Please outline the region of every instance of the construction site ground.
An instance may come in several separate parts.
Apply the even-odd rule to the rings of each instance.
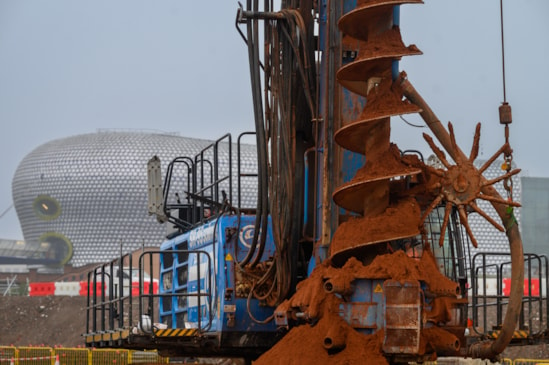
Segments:
[[[0,321],[1,325],[0,338],[0,346],[28,346],[69,347],[83,347],[84,343],[82,335],[86,330],[86,297],[51,296],[39,297],[17,296],[5,296],[0,299]],[[539,344],[526,346],[512,346],[504,351],[503,357],[510,359],[522,358],[533,359],[549,359],[549,344]]]

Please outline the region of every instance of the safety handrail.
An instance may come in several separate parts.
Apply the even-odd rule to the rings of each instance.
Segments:
[[[473,313],[473,329],[478,334],[486,334],[488,330],[488,307],[496,307],[496,321],[494,328],[501,328],[503,324],[503,316],[504,308],[509,305],[510,300],[509,295],[503,291],[504,272],[510,268],[511,260],[501,261],[497,263],[487,263],[489,257],[511,257],[510,252],[479,252],[472,257],[471,264],[471,278],[482,278],[482,295],[480,293],[478,280],[471,280],[472,296],[471,306]],[[527,331],[529,337],[533,337],[546,331],[549,308],[544,305],[545,297],[549,291],[548,262],[546,255],[538,255],[531,253],[524,253],[525,270],[525,282],[530,283],[537,280],[540,286],[537,293],[533,292],[531,286],[524,288],[524,293],[521,303],[521,308],[518,319],[518,330]],[[487,277],[495,273],[497,286],[495,294],[488,294],[487,287]],[[539,323],[534,323],[533,312],[539,313]],[[482,323],[479,323],[479,310],[482,310]],[[537,274],[533,271],[536,266],[538,270]],[[541,286],[545,280],[545,289]],[[478,329],[483,327],[484,331]]]
[[[131,279],[132,275],[132,255],[126,254],[115,260],[98,266],[87,273],[87,299],[86,322],[86,334],[91,335],[101,333],[114,332],[134,327],[131,316],[124,316],[125,310],[132,314],[132,283]],[[124,268],[128,268],[130,277],[126,280],[123,272]],[[126,281],[128,284],[128,292],[124,293],[125,285]],[[115,268],[120,271],[117,274]],[[127,324],[124,318],[128,319]]]
[[[200,250],[156,250],[142,253],[139,258],[139,272],[142,274],[147,263],[151,268],[154,262],[159,262],[160,260],[153,257],[168,254],[176,255],[181,254],[196,255],[197,284],[197,288],[196,292],[190,293],[189,292],[181,293],[174,292],[170,293],[164,293],[159,290],[155,294],[152,285],[149,285],[148,292],[144,293],[144,279],[140,276],[139,295],[139,328],[147,334],[154,335],[154,325],[155,321],[154,300],[157,298],[169,298],[170,300],[175,297],[192,298],[197,298],[197,330],[200,332],[207,331],[211,328],[213,320],[213,300],[212,259],[207,251]],[[203,288],[201,284],[201,267],[202,257],[206,257],[207,267],[207,273],[205,274],[207,281],[207,288]],[[208,311],[208,318],[204,318],[201,310],[203,297],[205,298]],[[151,325],[149,329],[143,322],[144,315],[149,317]],[[146,312],[143,303],[145,298],[148,304],[146,310]],[[175,280],[175,270],[172,274],[172,280]],[[205,324],[202,322],[206,320]]]
[[[231,203],[233,198],[232,165],[232,141],[230,133],[225,135],[205,147],[192,158],[188,157],[178,157],[169,163],[165,178],[165,184],[163,188],[163,210],[167,220],[177,226],[183,231],[187,231],[209,219],[223,212],[222,206],[226,203]],[[171,190],[174,177],[174,167],[179,164],[186,165],[187,190],[180,193],[186,196],[179,196],[178,203],[173,203],[169,195]],[[227,145],[227,161],[222,161],[227,163],[228,174],[220,176],[220,145],[223,143]],[[180,216],[175,216],[170,210],[179,209]],[[181,199],[186,199],[187,203],[181,203]],[[181,209],[186,209],[186,212],[181,212]],[[240,190],[238,199],[240,203]]]
[[[195,166],[197,178],[197,185],[194,194],[201,197],[209,199],[214,203],[208,207],[217,213],[218,209],[212,205],[214,204],[221,205],[225,198],[232,203],[232,139],[231,134],[226,134],[203,149],[195,156]],[[220,143],[227,142],[228,154],[228,174],[220,177],[219,161]],[[227,180],[229,186],[228,188],[227,197],[222,196],[220,200],[220,185]],[[210,181],[205,180],[204,164],[207,160],[210,164]],[[204,216],[204,202],[206,200],[195,199],[195,203],[200,206],[201,215]],[[210,150],[214,150],[210,153],[213,160],[213,164],[206,158]],[[209,192],[210,195],[205,195]]]
[[[239,135],[237,141],[237,201],[237,206],[240,211],[242,211],[242,178],[255,178],[257,181],[258,175],[257,170],[254,172],[242,172],[242,162],[241,147],[242,143],[241,141],[244,136],[251,135],[256,135],[256,132],[250,132],[244,132]],[[250,209],[250,211],[254,211],[256,209]]]

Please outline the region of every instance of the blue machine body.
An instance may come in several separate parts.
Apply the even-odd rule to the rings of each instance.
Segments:
[[[224,334],[247,332],[271,332],[277,330],[274,323],[261,324],[254,322],[247,309],[255,319],[261,320],[270,316],[273,312],[273,307],[264,306],[256,299],[243,297],[243,292],[252,288],[241,282],[242,288],[236,288],[238,272],[237,264],[235,258],[240,261],[246,256],[253,238],[255,216],[241,216],[239,221],[236,215],[223,215],[161,244],[161,251],[167,251],[161,254],[160,283],[160,321],[170,328],[178,328],[197,329],[203,332],[215,333],[223,339]],[[274,248],[270,221],[269,221],[266,245],[263,255],[264,261],[274,255]]]

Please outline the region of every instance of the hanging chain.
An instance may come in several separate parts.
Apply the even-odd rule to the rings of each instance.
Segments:
[[[509,139],[509,126],[508,122],[505,126],[505,143],[507,147],[504,151],[504,162],[502,168],[507,174],[511,173],[513,156],[512,154],[513,150],[510,148]],[[507,193],[507,200],[511,202],[513,201],[513,181],[511,176],[507,176],[503,181],[503,185]],[[510,113],[510,106],[509,111]]]

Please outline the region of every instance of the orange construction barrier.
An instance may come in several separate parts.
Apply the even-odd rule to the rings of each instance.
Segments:
[[[524,279],[524,288],[523,295],[526,296],[540,296],[540,284],[538,278],[532,278],[529,283],[528,279]],[[511,288],[511,278],[503,278],[502,282],[503,286],[503,295],[509,296]]]
[[[88,283],[87,281],[83,281],[81,282],[80,283],[80,288],[79,295],[82,296],[87,296],[88,294]],[[105,287],[105,284],[104,284],[100,282],[96,282],[96,284],[95,291],[97,296],[101,296],[102,295],[102,291]],[[93,284],[90,284],[90,288],[91,292],[90,291],[90,296],[93,296],[94,290]]]
[[[55,283],[53,282],[36,282],[34,283],[30,283],[29,286],[29,296],[45,296],[54,295],[55,293]]]

